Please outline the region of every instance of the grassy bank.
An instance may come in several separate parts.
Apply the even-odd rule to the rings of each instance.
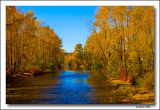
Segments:
[[[129,81],[125,82],[124,82],[120,80],[114,79],[110,79],[108,82],[109,85],[113,85],[119,87],[113,92],[118,92],[116,93],[122,92],[128,95],[126,95],[126,98],[125,98],[121,101],[125,103],[129,102],[133,102],[137,103],[137,102],[141,104],[154,104],[154,89],[152,90],[148,90],[143,87],[138,87],[134,85],[132,85]]]

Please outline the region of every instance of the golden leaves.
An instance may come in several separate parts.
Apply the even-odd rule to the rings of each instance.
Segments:
[[[20,11],[15,7],[7,6],[6,19],[7,29],[6,27],[7,32],[6,36],[7,48],[7,67],[13,67],[16,69],[18,69],[23,66],[27,66],[24,69],[28,67],[29,66],[38,66],[40,67],[41,65],[46,66],[50,63],[58,64],[58,57],[57,55],[61,53],[61,41],[59,38],[52,29],[48,26],[42,26],[42,21],[37,21],[33,11],[31,10],[25,15],[24,16],[24,12],[20,13]]]
[[[86,53],[87,53],[96,57],[98,59],[93,59],[91,60],[103,59],[100,62],[104,63],[104,68],[107,66],[108,69],[113,68],[112,66],[116,64],[118,64],[118,66],[122,66],[127,65],[125,66],[130,67],[130,65],[132,65],[129,71],[134,70],[139,71],[140,67],[143,67],[144,65],[148,65],[148,66],[153,64],[153,58],[149,58],[149,55],[153,57],[154,53],[153,52],[154,48],[153,43],[154,45],[154,7],[146,6],[118,6],[108,7],[103,6],[105,7],[100,7],[98,11],[95,16],[96,21],[94,23],[95,29],[97,32],[93,31],[90,36],[86,42],[85,47]],[[106,56],[108,61],[108,63],[106,63],[103,58]],[[147,68],[143,68],[143,70],[147,70]],[[103,52],[105,53],[103,56]],[[150,62],[147,61],[150,60]]]

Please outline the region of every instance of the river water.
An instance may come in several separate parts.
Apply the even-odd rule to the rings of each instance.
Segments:
[[[52,73],[45,73],[41,75],[33,77],[31,77],[23,79],[15,80],[8,82],[7,81],[6,90],[6,103],[9,104],[107,104],[105,103],[110,104],[110,103],[114,104],[119,103],[117,104],[123,103],[122,99],[126,97],[126,94],[122,93],[118,93],[114,91],[118,88],[116,86],[108,85],[104,83],[104,79],[102,78],[100,74],[93,74],[85,72],[69,71],[58,71],[60,72]]]

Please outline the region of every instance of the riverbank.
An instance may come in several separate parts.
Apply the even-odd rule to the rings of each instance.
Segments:
[[[144,88],[137,87],[133,85],[128,81],[124,82],[120,80],[116,79],[110,79],[108,82],[109,85],[114,85],[118,87],[115,91],[112,92],[123,92],[127,94],[126,98],[122,99],[122,102],[126,103],[130,102],[134,102],[138,103],[137,102],[141,104],[154,104],[154,93],[153,89],[152,91],[147,90]]]
[[[17,73],[13,74],[15,75],[9,76],[6,77],[7,81],[8,82],[12,80],[22,79],[27,78],[34,77],[36,74],[29,72],[21,72],[23,73],[19,73],[15,74]],[[43,72],[42,72],[39,74],[37,75],[43,74]]]
[[[11,76],[6,76],[6,81],[9,82],[13,80],[21,80],[31,78],[42,75],[47,73],[51,73],[52,72],[53,74],[53,71],[49,71],[45,72],[40,71],[38,72],[23,72],[15,74]],[[56,72],[55,70],[54,72]]]
[[[7,81],[9,81],[19,79],[30,78],[36,76],[42,75],[46,73],[53,73],[59,71],[59,69],[54,69],[54,71],[50,69],[43,69],[42,67],[42,69],[34,67],[30,68],[29,70],[21,71],[17,71],[13,73],[14,72],[8,72],[7,70],[6,77]]]

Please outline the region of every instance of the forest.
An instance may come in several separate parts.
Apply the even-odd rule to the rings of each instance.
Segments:
[[[105,79],[107,80],[111,79],[115,79],[122,82],[124,85],[129,83],[135,87],[142,88],[154,92],[154,7],[150,6],[102,6],[98,7],[95,16],[95,21],[89,23],[88,27],[91,31],[89,36],[84,45],[79,43],[74,47],[74,51],[69,53],[62,49],[62,41],[59,37],[50,26],[45,26],[43,22],[38,20],[34,16],[34,12],[31,10],[25,14],[24,12],[19,10],[16,6],[7,6],[6,9],[6,75],[7,79],[21,78],[23,77],[42,74],[48,72],[53,72],[59,70],[79,70],[88,71],[92,73],[97,73]]]
[[[7,76],[10,77],[15,77],[20,74],[24,72],[31,71],[38,73],[46,71],[46,69],[53,70],[61,66],[63,62],[63,56],[64,50],[61,49],[61,40],[56,34],[53,29],[52,29],[48,26],[44,26],[42,21],[37,21],[35,16],[34,18],[34,14],[32,10],[27,13],[26,16],[22,11],[21,14],[15,6],[9,6],[7,7],[6,8],[6,68]]]
[[[150,90],[154,90],[154,7],[145,7],[138,6],[134,7],[128,6],[116,6],[114,7],[100,7],[97,12],[95,16],[96,21],[91,24],[92,32],[89,37],[84,46],[84,48],[81,44],[77,44],[73,53],[71,53],[65,56],[65,64],[71,66],[76,69],[81,68],[94,72],[101,71],[103,76],[107,78],[107,77],[112,78],[118,78],[124,82],[129,80],[134,85],[142,86]]]

